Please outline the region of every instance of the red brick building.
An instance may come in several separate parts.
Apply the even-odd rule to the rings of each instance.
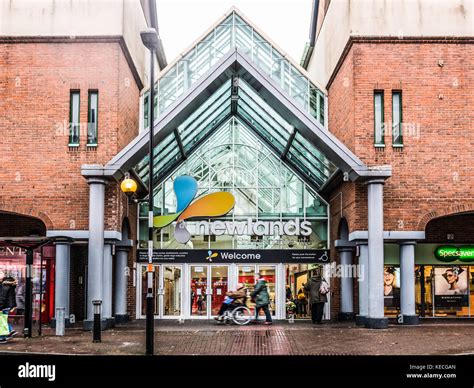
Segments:
[[[413,3],[402,1],[391,7],[376,3],[361,7],[350,1],[314,1],[310,41],[300,67],[236,9],[231,9],[194,44],[158,74],[154,135],[155,217],[178,214],[177,177],[190,176],[197,182],[196,197],[219,191],[229,191],[235,199],[234,208],[217,220],[205,213],[188,222],[190,238],[183,243],[174,236],[174,222],[155,229],[155,315],[164,319],[197,319],[214,317],[225,292],[242,282],[250,288],[258,271],[269,283],[272,317],[285,320],[294,300],[297,316],[309,318],[310,307],[302,289],[312,273],[322,270],[332,288],[324,313],[325,319],[353,319],[372,328],[387,327],[387,317],[402,316],[404,324],[418,323],[418,317],[470,317],[474,315],[473,266],[469,264],[473,250],[472,154],[467,147],[473,143],[472,116],[473,88],[472,47],[472,6],[463,0],[447,5],[425,0],[415,10]],[[109,324],[132,318],[144,318],[147,209],[141,201],[146,194],[149,109],[147,55],[138,35],[147,26],[157,26],[148,2],[124,1],[62,4],[51,12],[52,2],[40,1],[27,14],[18,0],[0,9],[10,22],[0,30],[0,111],[2,180],[0,203],[0,271],[24,279],[23,253],[7,243],[8,237],[44,236],[55,240],[42,254],[47,264],[46,298],[35,307],[48,305],[45,321],[54,316],[54,307],[61,307],[88,326],[92,316],[92,299],[102,299],[102,315]],[[119,183],[128,174],[140,184],[138,194],[130,200],[121,192]],[[34,23],[46,11],[49,22]],[[34,263],[39,284],[39,252]]]
[[[424,316],[472,316],[472,298],[449,307],[440,302],[436,310],[436,289],[429,296],[427,289],[443,281],[434,271],[444,264],[435,258],[434,251],[438,245],[460,246],[473,243],[472,227],[474,223],[472,185],[473,154],[467,150],[474,138],[472,109],[474,77],[471,58],[473,54],[473,11],[470,2],[401,1],[391,5],[381,3],[328,1],[314,1],[311,37],[303,62],[312,76],[328,89],[329,130],[368,165],[390,164],[393,175],[384,184],[384,230],[386,234],[385,265],[399,267],[400,261],[397,244],[409,241],[419,244],[415,247],[416,281],[416,314]],[[328,194],[331,198],[331,230],[333,237],[340,234],[340,217],[347,223],[349,240],[355,243],[367,228],[366,190],[361,185],[335,184]],[[375,138],[376,100],[381,95],[383,133],[380,142]],[[472,289],[472,266],[463,288]],[[385,310],[392,315],[400,312],[399,305]],[[400,122],[402,138],[397,137],[394,130]],[[456,261],[448,265],[467,265],[469,261]],[[356,286],[354,305],[359,305]],[[426,289],[422,298],[421,291],[423,281]],[[467,275],[468,267],[463,267],[463,274]],[[335,302],[332,307],[340,311]]]
[[[87,247],[89,216],[89,187],[80,172],[82,164],[105,164],[138,134],[140,126],[140,95],[148,76],[145,64],[147,53],[140,40],[139,31],[156,24],[156,18],[149,17],[149,2],[124,1],[87,3],[77,2],[58,4],[48,1],[29,3],[26,13],[26,2],[16,1],[1,5],[2,18],[5,22],[0,35],[0,88],[1,92],[0,123],[2,130],[1,160],[3,181],[0,198],[0,235],[10,237],[43,236],[64,236],[75,242],[67,246],[71,276],[70,303],[64,302],[67,315],[74,314],[79,321],[84,318],[84,300],[87,278]],[[129,240],[134,238],[135,209],[127,206],[127,201],[117,185],[107,185],[105,236],[111,244],[121,242],[124,229],[130,230]],[[22,252],[10,253],[5,247],[2,256],[13,265],[22,261]],[[16,276],[23,278],[25,268],[15,271]],[[71,123],[75,120],[75,139],[71,135]],[[52,306],[50,315],[43,318],[47,321],[54,315]],[[48,293],[54,296],[54,282]],[[54,259],[50,269],[54,273]],[[35,262],[35,267],[39,272],[39,263]]]

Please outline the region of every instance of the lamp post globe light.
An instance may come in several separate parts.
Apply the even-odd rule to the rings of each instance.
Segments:
[[[137,190],[137,185],[136,181],[132,179],[127,175],[126,175],[120,186],[122,192],[126,194],[128,196],[132,196]]]

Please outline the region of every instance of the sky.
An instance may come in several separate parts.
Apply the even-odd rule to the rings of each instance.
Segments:
[[[156,0],[158,17],[159,31],[164,47],[168,63],[185,50],[212,25],[234,5],[266,34],[278,46],[299,64],[303,52],[304,46],[308,40],[311,14],[312,0],[194,0]]]

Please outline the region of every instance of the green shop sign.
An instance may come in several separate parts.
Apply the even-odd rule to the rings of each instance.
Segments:
[[[474,261],[474,246],[460,246],[460,247],[445,245],[447,246],[440,246],[435,249],[434,254],[437,259],[444,262],[450,262],[458,260],[465,262],[470,262]]]

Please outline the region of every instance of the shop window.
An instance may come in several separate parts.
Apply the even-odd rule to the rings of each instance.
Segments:
[[[469,267],[465,266],[434,266],[434,294],[435,308],[434,315],[437,317],[465,317],[469,316]]]
[[[400,268],[392,266],[384,266],[384,299],[385,315],[389,317],[395,317],[399,314],[400,308]]]
[[[80,140],[80,92],[76,90],[72,90],[70,93],[70,107],[69,130],[69,147],[78,147]]]
[[[474,269],[473,267],[453,265],[454,266],[443,266],[421,265],[416,267],[416,301],[418,314],[423,317],[464,317],[473,316],[472,303],[474,301],[472,297],[474,291],[472,280]],[[468,302],[471,297],[471,303]]]
[[[384,147],[384,91],[374,91],[374,145],[377,147]]]
[[[469,275],[470,293],[470,297],[469,295],[470,301],[469,305],[470,307],[470,317],[474,317],[474,266],[470,266],[469,269]]]
[[[432,295],[433,295],[431,286],[432,282],[432,266],[425,266],[421,265],[415,267],[415,297],[417,313],[419,316],[424,317],[433,316],[433,306]]]
[[[38,322],[40,314],[43,323],[48,323],[54,314],[54,247],[46,246],[41,249],[34,251],[33,255],[32,278],[32,315],[34,324]],[[11,277],[17,283],[15,296],[17,307],[15,311],[11,313],[11,323],[18,332],[24,325],[26,278],[26,252],[22,249],[11,246],[0,247],[0,279]],[[40,256],[43,251],[43,258]]]
[[[143,102],[143,127],[145,130],[148,129],[150,122],[149,124],[150,98],[150,94],[148,90],[144,95]],[[154,117],[156,120],[158,112],[157,110],[158,100],[158,91],[157,86],[155,86],[154,111]]]
[[[89,91],[88,96],[88,123],[87,142],[87,146],[91,147],[97,146],[98,140],[98,91]]]
[[[393,91],[392,94],[392,145],[395,147],[399,147],[403,146],[402,133],[402,91]]]

